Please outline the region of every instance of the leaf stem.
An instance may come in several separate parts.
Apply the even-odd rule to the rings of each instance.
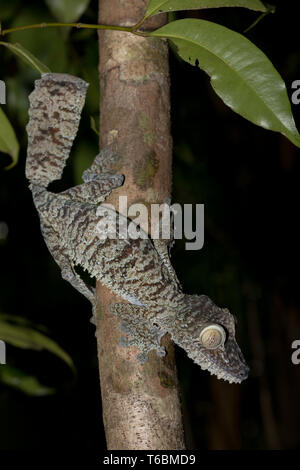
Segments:
[[[5,36],[5,35],[13,32],[26,30],[31,29],[50,27],[73,27],[81,29],[81,28],[101,30],[114,30],[128,32],[137,35],[144,36],[148,36],[148,32],[144,32],[136,31],[143,22],[143,18],[140,22],[135,25],[130,27],[110,25],[93,24],[77,23],[58,23],[60,22],[48,23],[46,22],[16,27],[2,30],[0,28],[0,36]]]
[[[142,25],[146,20],[148,18],[144,17],[140,20],[140,21],[133,26],[131,28],[131,32],[135,33]]]

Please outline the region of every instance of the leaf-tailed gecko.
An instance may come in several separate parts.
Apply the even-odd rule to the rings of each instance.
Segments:
[[[62,277],[92,302],[94,313],[96,309],[96,299],[95,290],[82,280],[75,270],[77,264],[129,303],[119,303],[111,306],[111,312],[121,320],[121,330],[127,335],[120,338],[120,344],[124,346],[137,346],[140,352],[137,357],[141,363],[146,362],[150,350],[156,350],[159,356],[165,356],[165,350],[161,345],[161,338],[168,332],[175,343],[184,349],[190,358],[212,374],[227,381],[239,383],[248,376],[248,368],[235,338],[235,321],[228,309],[218,307],[205,295],[188,295],[182,292],[168,254],[169,245],[167,240],[152,240],[148,237],[135,239],[119,237],[102,239],[97,234],[97,226],[105,217],[106,222],[117,216],[124,225],[132,221],[108,208],[99,213],[98,208],[113,189],[123,185],[124,175],[114,174],[120,157],[112,148],[105,148],[95,159],[91,167],[82,174],[84,183],[60,193],[54,193],[47,190],[48,185],[55,180],[60,179],[76,135],[88,85],[82,79],[64,74],[47,73],[35,82],[35,88],[30,97],[29,122],[27,126],[28,138],[28,151],[26,163],[26,175],[29,180],[35,206],[39,214],[42,233],[49,250],[61,270]]]

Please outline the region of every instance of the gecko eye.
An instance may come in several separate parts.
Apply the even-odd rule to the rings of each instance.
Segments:
[[[226,339],[226,333],[223,327],[217,324],[212,324],[210,325],[205,327],[201,332],[199,338],[201,343],[205,348],[210,349],[215,349],[224,344]]]

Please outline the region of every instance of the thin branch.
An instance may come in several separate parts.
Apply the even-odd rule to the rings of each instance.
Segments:
[[[36,24],[33,24],[15,27],[2,30],[0,25],[0,36],[4,36],[9,33],[33,29],[51,27],[72,27],[80,29],[110,30],[113,30],[126,32],[141,36],[148,36],[148,32],[141,32],[136,30],[140,27],[139,26],[144,23],[143,18],[140,22],[133,26],[128,27],[124,26],[108,25],[95,24],[75,23],[64,23],[56,22],[50,23],[44,22]]]

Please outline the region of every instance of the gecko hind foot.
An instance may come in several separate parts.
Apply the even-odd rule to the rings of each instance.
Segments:
[[[105,189],[105,185],[109,185],[109,190],[115,189],[123,185],[124,181],[125,178],[123,174],[119,174],[103,173],[101,174],[93,173],[88,170],[86,170],[83,175],[83,181],[86,183],[97,183],[101,185],[102,193]]]
[[[116,173],[121,167],[122,156],[111,148],[106,146],[95,158],[93,163],[90,168],[84,171],[83,176],[83,180],[86,182],[90,181],[90,175],[116,174]]]
[[[152,239],[153,244],[167,270],[168,270],[169,274],[178,287],[181,288],[180,283],[178,279],[175,271],[171,263],[170,258],[170,253],[171,249],[175,243],[174,238],[174,230],[173,226],[174,222],[174,215],[172,210],[169,216],[166,221],[163,215],[159,222],[159,238]],[[171,198],[165,198],[164,203],[168,207],[168,211],[170,211],[171,202]],[[165,233],[169,234],[169,238],[162,238]]]

